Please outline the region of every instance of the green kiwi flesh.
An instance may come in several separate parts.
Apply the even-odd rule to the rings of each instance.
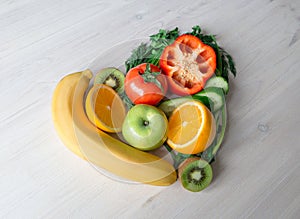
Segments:
[[[184,188],[192,192],[198,192],[204,189],[211,183],[213,176],[212,168],[211,167],[209,163],[204,160],[197,158],[193,157],[195,158],[189,158],[184,161],[180,166],[178,171],[180,180],[181,183]]]
[[[115,68],[111,67],[110,67],[100,70],[96,75],[94,81],[94,85],[97,84],[103,84],[107,85],[111,87],[117,92],[120,94],[121,93],[124,91],[124,83],[125,77],[123,73],[119,70]]]

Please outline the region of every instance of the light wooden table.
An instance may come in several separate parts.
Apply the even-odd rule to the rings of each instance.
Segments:
[[[271,218],[300,218],[300,212],[300,77],[300,1],[289,0],[219,1],[202,0],[198,1],[114,1],[79,0],[67,1],[55,0],[49,1],[27,0],[18,1],[2,0],[0,4],[0,84],[1,90],[0,139],[0,218],[7,218]],[[213,166],[215,177],[210,187],[200,193],[190,193],[182,189],[178,181],[170,187],[155,187],[144,185],[133,185],[116,182],[102,175],[63,146],[54,129],[51,118],[51,97],[56,84],[65,74],[85,69],[91,60],[105,50],[116,44],[130,39],[145,38],[163,28],[171,29],[177,26],[183,30],[188,30],[198,23],[207,32],[217,34],[217,39],[233,56],[237,64],[238,76],[231,80],[231,89],[228,99],[228,126],[225,140]]]

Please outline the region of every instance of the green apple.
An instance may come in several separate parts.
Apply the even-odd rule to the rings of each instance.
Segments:
[[[132,146],[141,150],[147,151],[155,149],[161,146],[167,137],[167,131],[168,121],[165,114],[159,109],[153,106],[144,104],[139,104],[131,108],[127,114],[124,121],[122,128],[122,133],[125,140]]]

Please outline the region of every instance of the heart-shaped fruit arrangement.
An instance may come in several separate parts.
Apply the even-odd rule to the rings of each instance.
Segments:
[[[90,81],[93,77],[93,73],[89,70],[72,74],[65,76],[58,84],[53,95],[52,110],[53,118],[56,130],[66,146],[79,156],[87,160],[98,167],[127,180],[154,185],[169,185],[175,182],[178,177],[184,188],[194,192],[201,191],[209,185],[213,177],[211,164],[222,142],[224,136],[226,125],[225,97],[229,90],[228,81],[228,73],[236,73],[233,61],[229,54],[219,47],[213,35],[204,35],[199,26],[194,26],[192,32],[180,34],[177,27],[172,31],[160,30],[158,34],[151,36],[148,44],[143,43],[133,50],[130,57],[125,61],[125,73],[114,67],[103,68],[97,72],[90,87]],[[173,160],[173,165],[165,159],[152,153],[165,149]]]

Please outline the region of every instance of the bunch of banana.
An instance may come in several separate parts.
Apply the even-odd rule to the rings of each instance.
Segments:
[[[80,157],[89,161],[94,165],[112,173],[127,180],[154,185],[163,186],[169,185],[175,182],[177,178],[176,170],[171,164],[159,157],[136,149],[124,143],[100,130],[93,125],[86,116],[84,107],[85,93],[88,89],[90,81],[93,75],[89,69],[84,71],[67,75],[59,82],[54,92],[52,107],[52,112],[54,124],[57,131],[64,144],[73,152]]]

